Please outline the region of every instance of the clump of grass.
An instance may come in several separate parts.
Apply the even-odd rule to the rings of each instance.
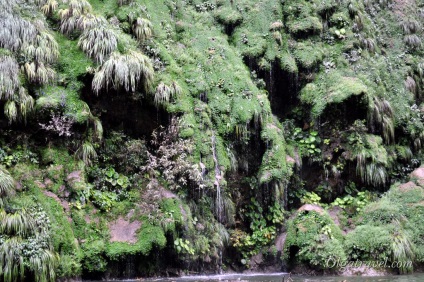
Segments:
[[[9,56],[0,56],[0,99],[10,99],[14,97],[16,89],[20,86],[19,78],[19,66],[17,62],[13,57]]]
[[[139,17],[135,21],[133,25],[133,32],[137,39],[141,42],[142,42],[152,37],[153,33],[153,26],[151,22],[147,19]]]
[[[169,86],[162,82],[157,86],[154,98],[154,103],[155,101],[156,106],[163,105],[169,103],[170,99],[173,97],[182,93],[182,89],[181,88],[177,82],[173,81]]]
[[[142,83],[146,91],[150,88],[153,78],[154,71],[149,58],[140,52],[134,51],[130,51],[126,54],[121,54],[117,52],[112,53],[110,57],[103,64],[95,74],[92,84],[93,91],[98,94],[101,89],[108,89],[111,84],[117,90],[122,88],[128,92],[135,92]]]
[[[98,63],[103,63],[106,58],[113,52],[117,49],[117,39],[113,31],[104,25],[98,26],[85,29],[81,36],[79,40],[78,45],[88,56],[92,58]]]

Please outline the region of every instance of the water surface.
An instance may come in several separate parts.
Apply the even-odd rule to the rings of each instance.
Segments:
[[[257,273],[259,274],[233,274],[219,275],[197,276],[191,276],[176,278],[154,278],[134,280],[121,280],[124,281],[133,281],[156,282],[229,282],[238,281],[243,282],[247,281],[252,282],[286,282],[291,281],[296,282],[424,282],[424,273],[409,275],[390,276],[370,277],[353,277],[331,276],[316,276],[312,277],[306,276],[292,276],[290,281],[287,273],[279,273],[263,274]]]

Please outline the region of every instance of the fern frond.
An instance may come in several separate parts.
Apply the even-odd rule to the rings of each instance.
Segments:
[[[25,236],[36,233],[35,232],[36,225],[31,215],[24,210],[20,210],[13,213],[5,213],[7,212],[0,213],[0,234],[12,235]]]
[[[98,140],[102,140],[103,138],[103,128],[101,120],[97,117],[93,117],[92,122],[93,120],[95,135],[96,133],[96,137]]]
[[[56,75],[55,71],[53,69],[41,62],[36,63],[34,62],[30,62],[32,63],[27,63],[23,66],[23,70],[27,77],[30,82],[35,83],[43,84],[47,84],[51,82],[55,79]]]
[[[419,31],[420,29],[420,23],[414,19],[406,19],[400,23],[402,29],[405,35],[408,35],[413,34]]]
[[[28,114],[29,113],[33,111],[35,103],[33,97],[28,94],[25,88],[21,87],[19,91],[19,105],[20,113],[25,122],[26,122],[26,118]]]
[[[176,81],[173,81],[169,86],[162,82],[157,86],[154,97],[154,101],[156,106],[163,105],[169,103],[170,99],[175,96],[179,95],[182,93],[182,89]]]
[[[56,41],[52,35],[45,31],[41,31],[36,37],[32,44],[27,43],[22,46],[22,51],[24,55],[28,58],[34,59],[38,62],[48,63],[52,63],[58,59],[59,55],[59,47]]]
[[[410,76],[408,76],[405,81],[404,84],[406,89],[415,95],[416,95],[417,91],[417,85],[415,79]]]
[[[370,38],[365,38],[361,39],[361,44],[363,48],[368,50],[369,52],[374,53],[375,53],[376,49],[376,44],[374,40]]]
[[[81,19],[79,18],[91,13],[92,9],[90,3],[85,0],[71,0],[68,6],[68,8],[59,10],[58,13],[61,19],[61,25],[60,29],[63,34],[71,34],[78,29],[81,31],[81,22],[78,21]]]
[[[17,277],[23,282],[25,275],[25,268],[23,258],[21,244],[22,246],[22,238],[17,236],[6,239],[0,246],[0,274],[4,281],[15,281]]]

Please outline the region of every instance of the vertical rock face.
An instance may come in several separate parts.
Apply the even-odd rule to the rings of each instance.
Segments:
[[[372,260],[413,258],[416,266],[424,262],[424,232],[421,226],[424,174],[421,164],[424,138],[423,91],[424,87],[423,30],[424,6],[420,1],[244,0],[240,1],[124,0],[11,0],[0,3],[0,136],[0,227],[0,246],[13,247],[15,260],[5,260],[6,249],[0,247],[0,280],[8,280],[6,270],[15,269],[17,279],[50,280],[74,277],[94,278],[129,278],[187,271],[214,272],[226,269],[278,270],[283,266],[320,272],[336,269],[325,264],[327,258]],[[399,272],[413,271],[411,266],[399,266]],[[46,271],[39,272],[35,262]]]

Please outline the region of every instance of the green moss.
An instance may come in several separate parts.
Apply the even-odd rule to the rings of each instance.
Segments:
[[[284,249],[284,259],[292,259],[297,263],[303,263],[323,269],[333,267],[327,263],[331,259],[337,261],[339,260],[344,261],[346,257],[342,244],[344,239],[342,234],[340,228],[336,226],[328,214],[323,211],[319,213],[315,211],[306,212],[304,211],[297,214],[295,218],[289,221],[288,225],[286,241]],[[300,250],[296,253],[290,253],[296,248]]]
[[[91,114],[88,106],[86,102],[81,99],[79,94],[80,86],[78,85],[72,85],[68,88],[57,86],[49,86],[45,87],[40,90],[40,97],[36,101],[36,107],[37,111],[42,112],[58,112],[63,111],[63,114],[72,118],[75,122],[80,123],[87,121]]]
[[[332,71],[328,73],[320,75],[316,82],[307,84],[301,91],[301,100],[306,103],[312,105],[312,110],[311,115],[316,118],[316,117],[320,116],[328,104],[337,103],[341,103],[351,96],[356,95],[367,94],[368,90],[367,86],[359,79],[355,77],[344,76],[337,71]]]
[[[311,17],[307,17],[294,20],[288,23],[287,25],[290,32],[295,34],[301,32],[313,32],[317,33],[322,31],[323,28],[321,20],[319,18],[309,16]]]
[[[301,42],[297,43],[295,48],[293,52],[293,54],[297,62],[303,67],[307,69],[309,69],[313,67],[318,65],[323,59],[323,50],[322,45],[321,47],[319,43],[307,42]]]
[[[84,256],[82,260],[83,264],[85,270],[89,272],[102,272],[107,270],[107,261],[105,257],[104,258],[104,253],[106,246],[105,242],[102,240],[94,240],[96,241],[91,241],[82,245],[82,249]]]
[[[51,236],[54,249],[59,255],[65,257],[65,261],[59,267],[58,273],[59,277],[71,276],[75,276],[79,275],[81,270],[79,262],[82,255],[69,220],[68,219],[69,215],[65,214],[64,209],[61,204],[54,199],[45,195],[31,180],[26,183],[29,189],[29,192],[34,202],[38,203],[48,215],[51,225]]]
[[[298,68],[294,57],[288,52],[282,52],[279,56],[279,60],[280,66],[283,70],[287,71],[287,72],[295,74],[298,73]]]
[[[128,243],[118,242],[109,243],[106,248],[106,254],[110,259],[115,260],[127,255],[133,254],[137,254],[148,255],[154,246],[161,248],[165,247],[166,241],[163,229],[159,227],[151,225],[145,221],[142,226],[138,232],[138,239],[136,243],[132,244]]]
[[[67,84],[72,83],[81,78],[87,73],[87,69],[93,66],[92,61],[81,51],[77,45],[77,40],[72,40],[57,32],[53,34],[59,46],[60,55],[57,67],[59,74],[59,79],[62,83]]]
[[[355,260],[367,260],[384,261],[391,256],[391,245],[392,239],[388,227],[375,226],[369,225],[363,225],[357,227],[354,231],[350,232],[346,237],[345,246],[350,259]]]
[[[43,164],[47,164],[62,165],[64,168],[65,172],[70,172],[75,169],[77,168],[77,164],[75,162],[74,157],[70,156],[66,148],[54,147],[47,147],[49,148],[44,148],[41,152],[41,159]]]
[[[222,6],[215,11],[215,16],[218,21],[226,25],[231,25],[233,26],[241,23],[243,19],[243,17],[240,12],[237,11],[231,8],[226,6]]]

